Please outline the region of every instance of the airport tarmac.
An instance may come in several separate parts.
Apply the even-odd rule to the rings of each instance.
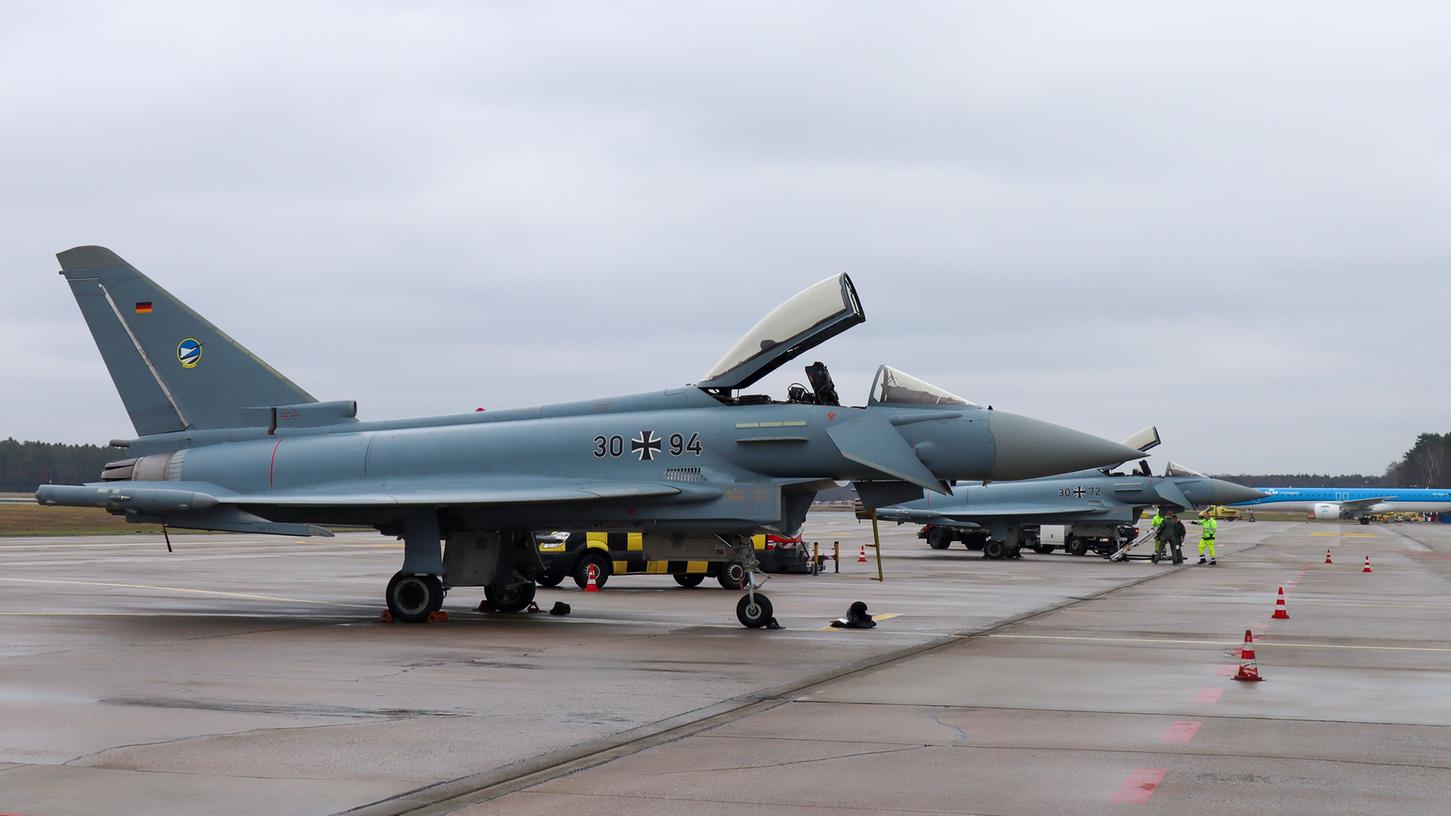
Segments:
[[[677,588],[669,578],[615,577],[600,594],[541,589],[540,603],[571,602],[572,616],[478,614],[476,589],[450,594],[448,623],[419,626],[378,623],[383,585],[399,563],[401,546],[374,534],[325,539],[173,536],[176,552],[137,536],[0,540],[0,812],[21,814],[366,813],[824,813],[1214,813],[1443,813],[1451,779],[1451,526],[1278,522],[1222,523],[1219,567],[1171,567],[1055,555],[992,563],[964,550],[930,551],[909,526],[883,528],[885,584],[854,557],[871,530],[845,513],[814,513],[806,537],[842,543],[841,575],[773,576],[768,587],[784,631],[744,630],[734,622],[734,591]],[[1230,678],[1245,628],[1254,629],[1264,683],[1238,683]],[[852,600],[866,600],[881,624],[870,632],[829,629]],[[1285,586],[1291,619],[1270,621],[1275,589]]]

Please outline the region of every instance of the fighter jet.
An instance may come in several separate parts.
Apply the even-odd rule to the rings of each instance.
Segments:
[[[975,404],[885,365],[878,370],[866,406],[842,407],[826,366],[807,366],[809,386],[793,385],[785,402],[742,391],[803,352],[866,320],[855,287],[844,273],[807,287],[764,317],[695,384],[647,393],[542,406],[403,420],[359,421],[355,401],[318,401],[108,249],[88,245],[59,253],[61,267],[137,431],[136,439],[115,441],[130,457],[107,464],[97,484],[40,487],[35,498],[43,505],[97,506],[128,519],[182,528],[290,535],[329,535],[326,525],[368,526],[404,541],[403,563],[384,591],[389,614],[398,621],[422,622],[439,611],[449,587],[482,586],[493,609],[519,610],[533,598],[533,579],[544,574],[531,531],[561,529],[642,532],[647,559],[732,558],[752,570],[751,533],[796,533],[818,488],[850,479],[873,506],[919,497],[927,490],[945,494],[952,479],[1017,479],[1124,461],[1139,452],[1108,440]],[[736,609],[742,624],[758,628],[772,620],[772,604],[751,579]]]
[[[985,559],[1018,558],[1023,545],[1045,554],[1052,548],[1039,537],[1043,525],[1071,525],[1064,544],[1069,553],[1083,555],[1094,540],[1110,550],[1118,550],[1120,526],[1134,523],[1147,506],[1181,509],[1246,501],[1265,495],[1257,490],[1206,476],[1170,461],[1163,476],[1153,476],[1146,461],[1140,461],[1135,472],[1123,473],[1102,469],[1028,480],[956,486],[948,497],[931,496],[875,511],[879,520],[928,524],[925,538],[933,549],[947,549],[955,539],[972,549],[982,549]],[[1124,443],[1146,452],[1161,443],[1157,430],[1150,426]]]

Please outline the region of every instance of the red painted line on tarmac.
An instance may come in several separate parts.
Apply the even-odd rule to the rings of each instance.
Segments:
[[[1130,772],[1128,776],[1120,786],[1113,797],[1114,803],[1137,804],[1146,804],[1154,793],[1166,774],[1167,769],[1161,768],[1137,768]]]
[[[1198,691],[1195,698],[1195,704],[1213,704],[1219,701],[1223,693],[1223,689],[1215,688],[1205,688]]]
[[[1202,724],[1201,721],[1183,720],[1174,722],[1161,737],[1161,742],[1169,744],[1184,744],[1189,742],[1197,732]]]

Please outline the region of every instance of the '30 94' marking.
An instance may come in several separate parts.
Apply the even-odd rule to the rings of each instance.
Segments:
[[[657,454],[662,455],[667,451],[669,455],[678,457],[686,454],[701,455],[704,450],[698,433],[691,433],[688,437],[682,433],[673,433],[665,440],[655,435],[653,430],[645,429],[628,441],[628,452],[637,456],[638,461],[652,461]],[[593,440],[593,455],[597,458],[611,457],[616,458],[625,455],[627,441],[622,435],[596,435]]]

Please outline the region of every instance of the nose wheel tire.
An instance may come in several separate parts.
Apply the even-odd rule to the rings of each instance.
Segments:
[[[536,588],[534,582],[523,582],[500,586],[485,586],[485,597],[492,611],[503,612],[519,612],[525,609],[535,598]]]
[[[674,574],[674,579],[677,584],[684,588],[694,588],[700,585],[704,580],[706,576],[699,574]]]
[[[440,610],[444,599],[445,590],[440,576],[407,574],[400,571],[394,575],[387,586],[386,601],[389,611],[395,620],[411,623],[424,623],[430,614]]]
[[[1003,541],[989,540],[984,545],[983,552],[984,558],[995,560],[1004,558],[1007,552],[1006,546]]]
[[[760,592],[756,592],[753,599],[751,595],[743,595],[738,602],[736,612],[739,622],[744,626],[750,628],[760,628],[766,625],[773,617],[773,610],[772,605],[768,597]]]
[[[547,588],[553,588],[561,584],[565,577],[563,574],[547,573],[536,578],[536,583],[540,586]]]

